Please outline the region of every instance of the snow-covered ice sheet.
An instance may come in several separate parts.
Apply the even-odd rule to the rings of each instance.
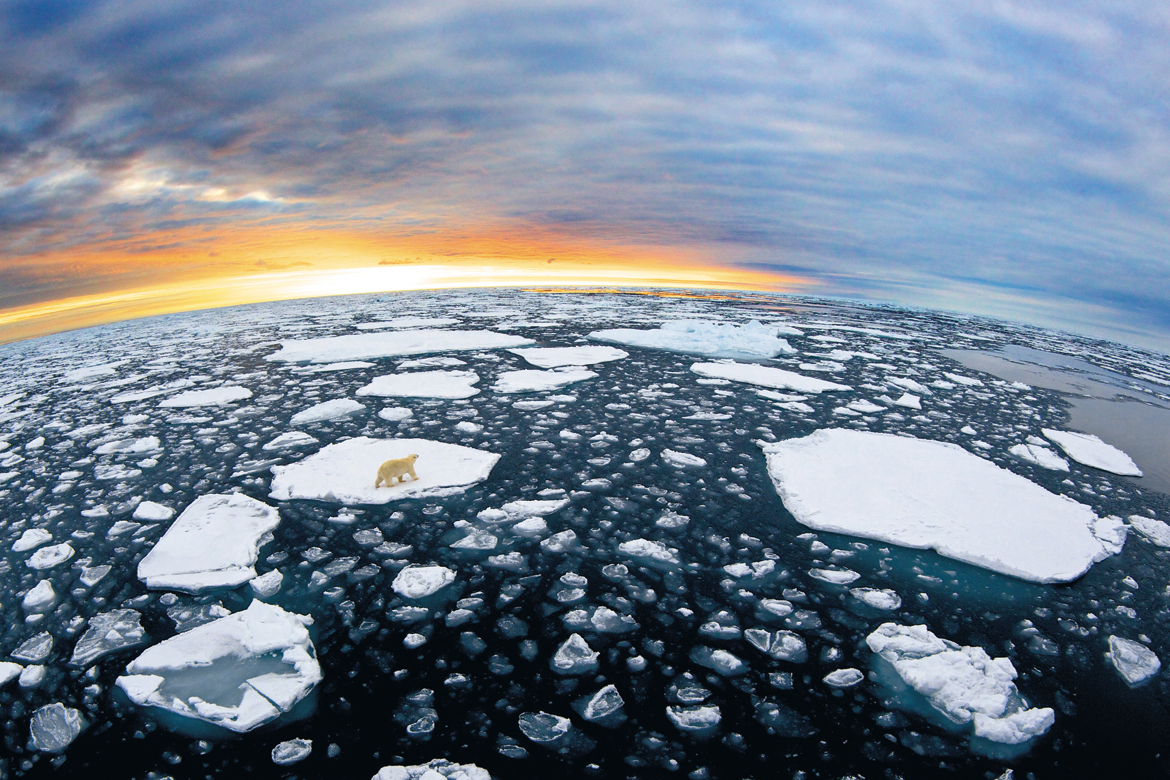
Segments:
[[[1053,441],[1071,458],[1078,463],[1119,475],[1140,477],[1144,474],[1126,453],[1091,434],[1047,429],[1042,429],[1044,436]]]
[[[244,611],[196,627],[147,649],[126,667],[126,674],[117,679],[117,683],[135,704],[162,708],[178,715],[210,723],[241,734],[278,718],[299,703],[323,678],[306,625],[312,624],[311,618],[254,600]]]
[[[468,398],[479,393],[480,389],[473,387],[481,378],[473,371],[438,370],[395,374],[375,377],[371,382],[355,392],[360,396],[399,397],[414,397],[456,399]]]
[[[520,370],[501,373],[492,387],[493,391],[500,393],[523,393],[555,390],[572,384],[596,377],[597,373],[589,370],[577,368],[559,368],[548,370]]]
[[[276,528],[281,519],[276,509],[242,494],[210,494],[199,497],[182,512],[159,541],[138,564],[138,577],[150,588],[172,589],[195,593],[214,588],[234,587],[256,577],[255,564],[258,558],[260,541],[264,535]]]
[[[500,455],[473,448],[422,439],[378,439],[360,437],[327,446],[302,461],[285,466],[274,466],[270,496],[278,502],[300,498],[351,504],[383,504],[403,498],[446,495],[462,492],[466,487],[487,478]],[[419,480],[408,479],[390,486],[374,487],[378,468],[384,461],[404,457],[411,454],[419,456],[414,466]]]
[[[924,626],[904,626],[885,622],[865,639],[869,648],[890,664],[905,683],[927,698],[932,707],[952,722],[959,725],[973,723],[975,736],[1004,744],[1017,745],[1046,733],[1056,720],[1052,708],[1027,708],[1012,681],[1018,676],[1009,658],[992,658],[981,647],[965,647],[935,635]]]
[[[556,368],[566,366],[583,366],[618,360],[628,357],[628,352],[613,347],[595,346],[508,349],[508,351],[521,357],[530,364],[543,369]]]
[[[814,529],[855,535],[915,548],[933,548],[942,555],[1006,574],[1041,583],[1065,582],[1078,578],[1107,553],[1092,532],[1098,518],[1089,507],[1048,491],[953,444],[846,429],[822,429],[804,438],[760,444],[766,455],[769,473],[784,504],[798,521]]]
[[[405,331],[380,332],[298,340],[294,339],[280,341],[281,349],[265,359],[272,361],[324,363],[462,350],[478,350],[516,347],[535,343],[529,339],[517,336],[477,330],[473,331],[421,329]]]
[[[849,386],[806,376],[782,369],[755,364],[729,363],[696,363],[691,366],[691,371],[704,377],[721,378],[768,388],[787,389],[802,393],[819,393],[827,391],[844,391],[853,389]]]
[[[742,326],[729,323],[720,323],[703,320],[678,320],[666,322],[656,330],[616,329],[598,330],[589,334],[589,338],[600,341],[714,357],[746,359],[769,359],[781,354],[793,354],[797,351],[784,339],[779,337],[780,328],[763,325],[756,320]]]

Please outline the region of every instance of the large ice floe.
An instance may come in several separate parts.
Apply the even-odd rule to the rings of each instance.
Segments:
[[[1093,533],[1107,530],[1090,508],[1047,490],[949,443],[846,429],[823,429],[803,438],[760,444],[766,455],[769,474],[784,504],[799,522],[814,529],[850,534],[915,548],[932,548],[944,556],[1031,581],[1046,583],[1071,581],[1085,573],[1092,564],[1121,548],[1115,537],[1104,542]]]
[[[360,396],[397,397],[417,397],[451,399],[462,399],[476,395],[481,391],[473,386],[480,381],[480,377],[473,371],[445,370],[412,372],[375,377],[371,382],[355,392]]]
[[[560,368],[549,370],[520,370],[500,373],[491,390],[500,393],[519,393],[555,390],[575,383],[596,377],[597,373],[586,369],[576,368]]]
[[[533,344],[532,340],[518,336],[486,331],[473,331],[421,329],[406,331],[380,332],[320,338],[284,340],[280,342],[281,349],[265,358],[270,361],[326,363],[460,350],[476,350],[515,347]]]
[[[793,354],[797,351],[780,335],[784,329],[776,326],[765,326],[754,320],[744,325],[739,325],[702,320],[678,320],[665,322],[656,330],[620,329],[599,330],[590,333],[589,338],[600,341],[714,357],[748,359],[770,359],[782,354]]]
[[[508,349],[508,351],[521,357],[530,364],[543,369],[556,368],[566,366],[583,366],[618,360],[628,357],[628,352],[613,347],[592,345],[594,346]]]
[[[235,587],[256,577],[255,566],[262,538],[279,525],[280,517],[276,509],[249,497],[239,494],[209,494],[198,498],[183,511],[159,541],[138,564],[138,577],[150,588],[174,589],[194,593],[216,588]]]
[[[983,648],[963,646],[935,635],[924,626],[904,626],[886,622],[865,638],[869,648],[889,664],[905,684],[926,698],[932,708],[957,727],[972,723],[974,735],[997,743],[1019,745],[1047,732],[1056,719],[1052,708],[1029,708],[1013,684],[1018,674],[1009,658],[992,659]]]
[[[1139,477],[1143,476],[1143,472],[1126,453],[1091,434],[1047,429],[1041,429],[1044,436],[1056,443],[1068,456],[1078,463],[1119,475]]]
[[[313,619],[255,600],[244,611],[207,623],[148,648],[126,667],[126,674],[117,678],[117,684],[137,705],[161,708],[181,717],[197,720],[242,733],[269,722],[292,710],[323,678],[307,628]]]
[[[691,371],[705,377],[731,380],[773,389],[786,389],[804,393],[819,393],[827,391],[845,391],[853,389],[849,386],[810,377],[782,369],[754,364],[747,364],[730,362],[696,363],[691,366]]]
[[[416,765],[395,765],[382,767],[371,780],[491,780],[490,774],[485,770],[473,764],[457,764],[444,759],[435,759],[426,764]]]
[[[311,499],[349,504],[383,504],[403,498],[450,495],[461,492],[468,486],[486,479],[501,455],[473,448],[422,439],[378,439],[359,437],[327,446],[301,461],[285,466],[274,466],[270,495],[274,500]],[[411,454],[419,455],[414,467],[419,479],[396,483],[391,486],[374,487],[378,468],[384,461],[404,457]]]

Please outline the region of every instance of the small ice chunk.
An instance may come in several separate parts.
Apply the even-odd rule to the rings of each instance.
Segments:
[[[264,445],[262,449],[266,451],[275,451],[300,447],[309,446],[319,442],[316,438],[306,433],[298,431],[292,431],[281,434]]]
[[[392,422],[399,422],[410,418],[414,416],[411,409],[404,407],[387,407],[382,409],[378,412],[378,416],[382,419]]]
[[[168,408],[181,408],[207,406],[221,406],[252,397],[252,392],[246,388],[238,386],[226,386],[200,390],[189,390],[170,397],[162,401],[158,406]]]
[[[1160,671],[1160,660],[1154,652],[1144,645],[1134,641],[1112,635],[1108,638],[1110,650],[1104,654],[1129,686],[1134,687],[1144,683]]]
[[[829,391],[842,391],[851,390],[852,386],[844,385],[806,376],[782,369],[753,364],[731,363],[696,363],[691,366],[691,371],[702,376],[728,379],[762,387],[814,394]]]
[[[126,667],[126,674],[117,679],[118,686],[138,705],[158,707],[184,717],[199,720],[242,733],[269,722],[289,711],[321,681],[321,671],[306,626],[312,619],[254,600],[245,610],[195,628],[148,648]]]
[[[859,670],[855,668],[845,668],[836,670],[826,675],[823,680],[828,686],[836,688],[845,688],[855,686],[864,680],[864,674]]]
[[[427,636],[419,633],[411,632],[406,635],[403,639],[403,646],[410,650],[416,649],[424,645],[429,641]]]
[[[484,426],[479,424],[464,420],[454,425],[455,429],[463,433],[474,434],[482,431]]]
[[[1126,453],[1091,434],[1047,429],[1041,429],[1044,436],[1053,441],[1071,458],[1078,463],[1119,475],[1140,477],[1144,474]]]
[[[721,721],[721,712],[718,705],[706,705],[682,706],[668,706],[666,710],[668,718],[680,731],[689,732],[707,732],[712,731],[718,727]]]
[[[572,727],[571,722],[568,718],[544,712],[523,713],[519,716],[518,723],[521,732],[531,740],[540,744],[548,744],[556,742],[568,734]]]
[[[782,327],[764,325],[755,320],[743,325],[692,319],[666,321],[656,330],[643,330],[623,328],[594,331],[589,334],[590,339],[626,345],[714,357],[748,359],[769,359],[781,354],[792,354],[796,352],[781,335],[788,332]]]
[[[0,661],[0,687],[5,686],[13,680],[18,678],[23,670],[23,666],[18,663],[6,661]]]
[[[589,673],[595,671],[598,667],[598,660],[599,654],[592,649],[580,634],[574,633],[559,647],[550,662],[550,666],[554,672],[563,675],[576,675]]]
[[[1129,524],[1144,537],[1159,547],[1170,548],[1170,524],[1158,520],[1137,515],[1128,517]]]
[[[91,587],[101,581],[113,568],[109,565],[100,565],[91,567],[87,566],[82,568],[82,572],[80,578],[80,582],[87,587]]]
[[[887,611],[897,610],[902,602],[900,597],[895,591],[887,589],[855,588],[850,590],[850,595],[871,608]]]
[[[31,528],[24,531],[11,548],[13,552],[23,552],[34,549],[52,540],[52,534],[45,529],[37,528]]]
[[[665,448],[662,452],[662,459],[670,465],[679,468],[696,467],[705,467],[708,463],[702,458],[692,454]]]
[[[894,405],[917,410],[922,410],[921,402],[919,397],[909,393],[902,393],[904,394],[894,401]]]
[[[49,580],[43,579],[25,594],[22,600],[22,607],[27,612],[36,614],[49,612],[55,605],[57,601],[57,594]]]
[[[96,615],[90,619],[87,630],[75,647],[70,662],[74,666],[87,667],[101,657],[120,650],[139,646],[147,642],[147,637],[140,624],[141,613],[131,609],[120,609]]]
[[[69,746],[78,736],[86,724],[77,709],[69,708],[58,701],[35,710],[30,722],[30,736],[36,750],[49,753],[59,753]]]
[[[273,570],[249,580],[249,585],[256,598],[262,599],[269,599],[276,595],[281,589],[283,581],[283,573],[279,570]]]
[[[1049,470],[1068,472],[1070,468],[1069,463],[1047,447],[1033,444],[1021,443],[1008,448],[1010,454],[1024,461]]]
[[[41,663],[48,657],[52,650],[54,643],[54,637],[49,632],[41,632],[22,643],[18,648],[11,653],[11,657],[27,663]]]
[[[733,676],[745,673],[748,669],[747,664],[735,655],[723,649],[712,649],[702,645],[694,647],[690,654],[691,660],[700,665],[713,670],[724,676]]]
[[[147,500],[139,503],[132,516],[137,520],[152,522],[165,521],[171,519],[174,515],[174,510],[170,507]]]
[[[271,758],[274,763],[281,766],[287,766],[300,762],[309,756],[312,751],[312,740],[296,738],[279,743],[271,750]]]
[[[580,347],[532,348],[510,349],[508,351],[521,357],[529,363],[539,368],[546,369],[568,366],[582,366],[618,360],[628,357],[628,353],[620,349],[604,346],[579,346]]]
[[[18,683],[21,688],[30,689],[38,687],[44,680],[47,670],[44,665],[36,664],[24,667],[19,676]]]
[[[650,457],[652,451],[647,448],[638,448],[631,451],[628,457],[631,462],[640,462],[645,460]]]
[[[609,684],[587,698],[580,710],[580,714],[584,719],[592,722],[604,720],[618,712],[624,707],[624,701],[614,684]]]
[[[399,572],[393,581],[392,586],[393,590],[401,596],[405,598],[414,600],[423,599],[433,595],[455,581],[455,572],[447,567],[437,565],[417,566],[407,566]]]
[[[75,554],[74,548],[68,543],[62,543],[37,549],[25,562],[28,567],[37,570],[44,570],[56,567],[72,558]]]
[[[435,759],[426,764],[405,766],[399,765],[383,767],[371,780],[492,780],[488,772],[473,764],[456,764],[444,759]]]
[[[635,539],[619,543],[618,551],[623,554],[650,563],[662,565],[675,566],[679,565],[680,561],[677,554],[677,550],[667,547],[660,542],[644,539]]]
[[[827,583],[839,585],[847,585],[859,579],[861,575],[854,571],[845,568],[835,569],[825,569],[816,568],[808,570],[808,574],[813,578]]]
[[[281,517],[276,509],[242,494],[208,494],[198,498],[184,510],[159,541],[139,563],[137,573],[148,588],[165,588],[197,593],[210,589],[237,586],[256,577],[255,565],[265,536],[277,527]]]
[[[457,399],[469,398],[480,393],[479,389],[473,386],[481,380],[475,371],[459,370],[438,370],[436,371],[410,372],[374,377],[370,383],[358,389],[355,393],[360,396]]]
[[[157,453],[162,449],[160,440],[155,436],[146,437],[108,442],[98,446],[93,452],[98,455],[121,454],[136,454]]]
[[[508,394],[557,390],[572,384],[596,377],[597,373],[586,369],[576,368],[561,368],[548,370],[520,370],[501,373],[492,387],[494,392]]]
[[[366,406],[351,399],[335,399],[317,404],[293,415],[290,421],[290,425],[301,425],[327,421],[344,418],[365,410]]]
[[[562,553],[566,552],[577,544],[577,535],[571,528],[563,531],[556,533],[541,542],[541,548],[546,553]]]

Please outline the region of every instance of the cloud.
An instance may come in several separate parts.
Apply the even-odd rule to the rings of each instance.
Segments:
[[[1170,15],[1147,2],[1079,2],[1057,7],[1038,1],[961,5],[913,0],[804,4],[742,3],[514,2],[281,3],[260,8],[235,2],[123,1],[7,5],[0,16],[0,237],[10,258],[195,226],[211,231],[246,224],[287,231],[322,223],[359,231],[460,230],[469,225],[494,224],[701,249],[711,261],[788,269],[849,289],[961,289],[1027,289],[1026,298],[1104,304],[1119,322],[1141,310],[1167,331],[1154,312],[1169,310],[1170,129],[1159,90],[1170,65]]]

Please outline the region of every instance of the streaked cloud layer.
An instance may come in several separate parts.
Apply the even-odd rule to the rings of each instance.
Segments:
[[[1165,74],[1170,72],[1170,11],[1150,3],[695,3],[564,2],[222,3],[150,2],[7,3],[0,12],[0,308],[204,277],[346,266],[346,252],[331,255],[322,236],[370,247],[361,262],[481,262],[487,257],[543,260],[546,253],[654,268],[680,261],[785,275],[800,289],[1047,321],[1165,347],[1170,333],[1170,122]],[[313,253],[287,250],[306,235]]]

